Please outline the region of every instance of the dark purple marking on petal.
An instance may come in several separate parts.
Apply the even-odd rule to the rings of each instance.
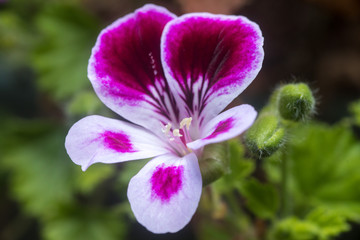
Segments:
[[[156,168],[150,180],[152,192],[152,197],[160,198],[161,202],[169,202],[172,196],[173,196],[181,189],[183,176],[184,168],[183,166],[171,166],[165,167],[163,165]]]
[[[114,150],[121,153],[130,153],[137,152],[133,147],[133,146],[129,138],[125,133],[121,132],[116,132],[106,131],[100,135],[102,136],[101,137],[103,142],[106,147]]]
[[[227,132],[232,128],[234,123],[234,119],[233,118],[229,118],[225,120],[219,122],[215,129],[210,135],[203,139],[210,139],[214,138],[220,134]]]
[[[175,102],[165,79],[160,57],[160,41],[163,29],[167,22],[173,19],[173,16],[158,9],[153,7],[145,7],[124,18],[122,22],[103,31],[98,40],[98,48],[94,55],[93,66],[97,77],[100,81],[102,95],[109,95],[119,98],[123,100],[120,104],[136,106],[139,101],[144,101],[147,95],[153,100],[149,103],[156,108],[158,112],[168,117],[171,110],[176,109]],[[154,93],[149,90],[153,87],[158,96],[154,96]],[[170,107],[166,102],[165,98],[170,98]],[[155,82],[162,83],[156,85]]]
[[[183,93],[182,97],[191,112],[197,111],[201,113],[210,97],[215,91],[218,94],[227,94],[225,87],[232,86],[236,88],[243,84],[244,79],[248,78],[253,72],[258,70],[262,60],[262,44],[259,43],[263,36],[259,35],[259,30],[255,28],[253,24],[243,18],[226,17],[215,15],[194,15],[182,20],[171,26],[165,39],[166,43],[165,48],[164,60],[169,67],[170,73],[178,83]],[[199,89],[194,89],[193,85],[201,80]],[[194,102],[194,94],[198,94],[198,102]],[[207,82],[207,86],[205,91],[202,90],[206,86],[205,82]]]

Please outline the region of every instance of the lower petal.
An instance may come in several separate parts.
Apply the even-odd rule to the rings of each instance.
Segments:
[[[208,144],[220,142],[230,139],[239,135],[249,128],[253,123],[257,115],[257,113],[252,106],[244,104],[230,109],[220,114],[206,124],[201,132],[201,139],[188,143],[187,146],[192,149],[198,149]]]
[[[177,156],[169,154],[160,156],[150,161],[131,179],[128,189],[128,196],[132,209],[137,220],[150,231],[157,233],[176,232],[182,229],[191,219],[197,208],[200,199],[202,188],[202,180],[197,158],[195,154],[191,153],[181,158]]]
[[[75,123],[69,131],[65,141],[65,146],[68,154],[74,163],[81,165],[84,171],[91,165],[98,162],[107,163],[114,163],[132,160],[149,158],[163,154],[168,152],[164,143],[153,134],[143,128],[137,126],[126,122],[107,118],[99,116],[88,116]]]

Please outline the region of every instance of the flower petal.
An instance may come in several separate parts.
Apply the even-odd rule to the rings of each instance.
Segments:
[[[244,17],[236,16],[217,15],[206,13],[193,13],[184,15],[166,24],[161,41],[161,53],[165,74],[174,93],[178,94],[177,98],[183,101],[184,106],[178,108],[187,110],[181,113],[181,118],[191,116],[198,111],[202,117],[198,120],[205,123],[220,112],[251,83],[258,73],[261,67],[264,55],[263,48],[263,38],[258,25]]]
[[[160,155],[169,152],[166,148],[165,144],[153,134],[147,130],[125,122],[94,115],[83,118],[73,125],[69,131],[65,141],[65,146],[68,154],[74,163],[81,165],[83,172],[91,165],[98,162],[107,163],[116,163],[131,160],[148,158]]]
[[[191,153],[182,158],[169,154],[157,157],[149,162],[131,179],[128,189],[128,198],[135,216],[138,221],[150,231],[157,233],[176,232],[183,228],[191,219],[196,210],[201,195],[202,187],[202,180],[197,158],[195,154]]]
[[[116,21],[101,32],[94,47],[89,61],[88,70],[88,76],[99,98],[111,109],[128,120],[152,130],[157,129],[159,125],[159,120],[166,124],[171,118],[176,118],[175,103],[164,76],[160,58],[160,41],[162,32],[165,24],[174,18],[175,16],[164,8],[148,4],[143,7],[130,14]]]
[[[192,142],[188,143],[187,146],[192,149],[198,149],[208,144],[220,142],[230,139],[239,135],[247,129],[252,125],[256,117],[257,113],[252,106],[244,104],[230,109],[220,114],[205,125],[201,132],[202,138]]]

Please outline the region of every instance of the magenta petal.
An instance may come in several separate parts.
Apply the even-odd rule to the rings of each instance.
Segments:
[[[116,120],[94,115],[83,118],[73,125],[66,136],[65,145],[67,152],[73,162],[81,166],[84,171],[91,165],[98,162],[105,163],[113,163],[139,159],[144,159],[160,155],[169,152],[165,143],[149,131],[145,129],[123,121]]]
[[[205,145],[224,141],[235,137],[239,135],[249,128],[253,123],[257,115],[257,113],[252,106],[244,104],[230,109],[220,114],[208,122],[204,126],[201,130],[201,138],[195,141],[188,143],[187,146],[192,149],[199,149]]]
[[[197,158],[193,152],[181,158],[174,155],[168,154],[157,157],[147,163],[131,180],[128,187],[128,198],[135,216],[138,221],[150,231],[157,233],[176,232],[182,229],[191,219],[197,208],[200,199],[202,188],[202,180],[199,166]]]
[[[186,117],[192,115],[191,113],[198,112],[205,118],[205,122],[215,116],[248,86],[257,75],[261,67],[264,55],[263,48],[263,38],[258,25],[250,21],[246,17],[235,16],[215,15],[207,13],[196,13],[182,16],[168,23],[165,28],[162,38],[162,57],[165,73],[174,92],[178,93],[178,98],[183,100],[185,110],[181,117]]]
[[[111,109],[120,115],[129,120],[150,129],[159,128],[159,120],[166,123],[171,119],[175,118],[177,113],[173,111],[175,103],[164,76],[160,58],[160,41],[163,29],[166,24],[176,16],[164,8],[149,4],[116,21],[101,32],[93,49],[88,68],[88,76],[96,92],[101,100]]]

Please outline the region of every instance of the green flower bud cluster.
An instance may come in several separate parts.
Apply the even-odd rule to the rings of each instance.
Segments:
[[[303,83],[296,84],[289,84],[281,86],[275,90],[271,97],[268,105],[260,112],[259,116],[255,122],[247,132],[245,136],[245,142],[250,152],[258,158],[268,157],[278,150],[285,142],[286,138],[287,127],[289,122],[299,122],[307,119],[314,113],[315,100],[309,87]]]

